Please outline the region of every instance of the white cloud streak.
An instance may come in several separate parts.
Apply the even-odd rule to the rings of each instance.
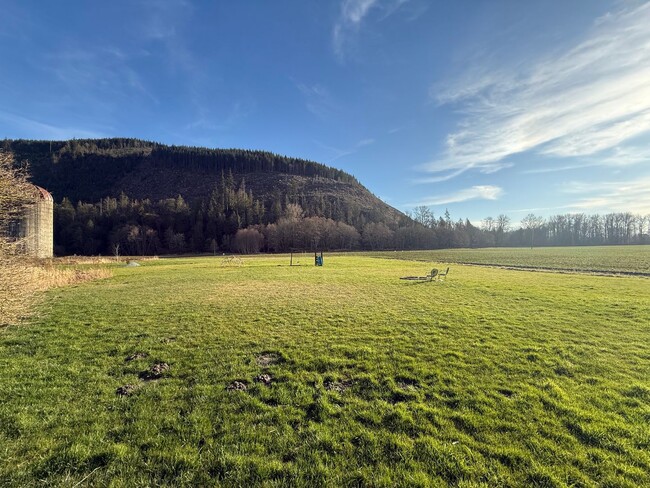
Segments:
[[[94,94],[96,105],[108,106],[107,99],[114,99],[118,97],[145,97],[155,104],[160,103],[146,87],[138,72],[130,66],[138,61],[117,48],[111,46],[104,48],[87,49],[79,48],[64,49],[46,57],[45,67],[75,95],[79,93]]]
[[[368,12],[377,1],[378,0],[345,0],[342,5],[342,17],[347,23],[357,24],[361,22]]]
[[[424,205],[426,206],[437,205],[442,205],[452,203],[457,203],[475,199],[492,200],[497,200],[503,193],[502,188],[491,185],[479,185],[469,188],[460,190],[451,194],[440,196],[428,197],[417,203],[408,206],[412,207]]]
[[[334,52],[339,59],[343,59],[345,55],[344,47],[350,34],[357,31],[362,20],[368,13],[371,8],[378,0],[344,0],[341,5],[341,12],[339,18],[335,24],[333,30],[332,39]]]
[[[341,149],[328,145],[316,140],[312,141],[319,146],[329,151],[334,153],[334,156],[326,160],[327,164],[330,164],[344,157],[355,153],[367,146],[369,146],[375,143],[375,139],[371,138],[367,138],[358,141],[355,145],[346,149]]]
[[[333,27],[332,36],[332,43],[335,54],[339,60],[344,60],[347,54],[346,50],[352,38],[359,30],[364,21],[374,9],[381,13],[376,20],[382,21],[391,16],[411,0],[343,0],[341,4],[339,16]]]
[[[650,162],[650,148],[630,146],[624,147],[616,147],[609,150],[598,153],[596,157],[582,158],[580,162],[576,164],[560,165],[541,167],[523,171],[524,174],[539,174],[574,170],[600,166],[605,166],[615,168],[620,168],[637,164]]]
[[[96,138],[107,137],[106,133],[71,127],[64,127],[52,125],[41,121],[0,110],[0,120],[9,123],[14,127],[30,134],[30,137],[34,139],[42,139],[65,140],[75,138]]]
[[[598,156],[604,151],[609,151],[602,164],[609,164],[607,158],[631,139],[650,131],[650,2],[632,9],[612,13],[597,20],[584,40],[561,56],[539,60],[520,70],[493,70],[479,68],[445,90],[432,87],[432,95],[438,103],[458,105],[463,115],[458,130],[448,135],[445,153],[438,159],[425,165],[422,169],[435,173],[448,172],[452,174],[472,169],[488,172],[498,171],[506,158],[529,150],[551,158],[580,158]]]
[[[341,107],[335,100],[326,87],[320,84],[309,85],[304,83],[294,82],[297,88],[301,94],[304,100],[306,109],[311,113],[319,118],[324,120],[341,111]]]
[[[576,211],[601,212],[629,212],[641,214],[650,214],[650,175],[630,181],[584,182],[580,181],[569,182],[562,185],[560,189],[565,193],[571,195],[576,195],[577,199],[567,206]]]

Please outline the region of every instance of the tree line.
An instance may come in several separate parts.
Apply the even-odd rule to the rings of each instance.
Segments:
[[[530,242],[540,246],[608,245],[645,244],[650,244],[650,215],[634,214],[630,212],[616,212],[603,215],[596,214],[590,215],[582,213],[554,215],[546,219],[530,214],[523,219],[521,228],[514,233],[513,240],[521,245],[526,245]]]
[[[635,214],[628,212],[616,212],[603,215],[578,213],[554,215],[547,218],[528,213],[520,222],[516,226],[507,215],[501,214],[495,218],[490,216],[484,218],[479,227],[480,233],[476,234],[476,228],[468,223],[464,227],[456,225],[452,240],[440,239],[450,228],[450,219],[447,211],[444,217],[436,218],[430,208],[421,206],[408,216],[431,232],[429,236],[430,243],[439,247],[464,247],[457,244],[469,241],[471,247],[569,246],[580,245],[607,245],[650,244],[650,215]]]
[[[73,254],[123,254],[134,255],[235,252],[241,253],[334,250],[403,250],[470,247],[636,244],[650,243],[650,217],[623,213],[601,215],[567,214],[543,219],[532,214],[525,217],[518,228],[514,228],[510,218],[504,215],[485,218],[478,227],[466,219],[453,221],[448,211],[437,219],[428,207],[417,207],[411,217],[391,226],[381,222],[347,222],[343,219],[334,219],[305,210],[302,206],[287,199],[277,199],[268,207],[246,190],[243,180],[237,187],[230,173],[222,178],[209,197],[188,203],[181,196],[157,201],[132,199],[123,194],[118,198],[107,197],[93,204],[81,202],[74,205],[67,199],[55,205],[55,252],[60,255]]]

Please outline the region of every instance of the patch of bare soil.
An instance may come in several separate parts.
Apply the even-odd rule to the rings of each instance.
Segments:
[[[272,376],[268,374],[259,374],[255,379],[255,381],[262,383],[266,385],[270,385],[272,381]]]
[[[343,393],[344,392],[353,386],[354,382],[351,380],[343,380],[339,381],[326,381],[324,384],[325,389],[329,391],[335,391],[339,393]]]
[[[121,386],[116,389],[116,394],[120,396],[129,396],[133,394],[138,388],[138,385],[131,384],[128,384]]]
[[[148,354],[144,352],[136,352],[126,357],[124,361],[129,362],[136,360],[142,359],[148,357]]]
[[[263,353],[256,358],[257,364],[262,367],[268,367],[281,362],[282,359],[280,355],[276,353]]]
[[[149,370],[144,371],[139,374],[140,378],[146,381],[157,380],[162,378],[163,376],[170,368],[169,364],[163,362],[153,364]]]
[[[248,387],[246,383],[242,381],[233,381],[227,388],[228,390],[237,391],[246,391]]]

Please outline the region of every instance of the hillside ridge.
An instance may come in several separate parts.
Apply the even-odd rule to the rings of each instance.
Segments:
[[[321,216],[343,221],[358,228],[369,222],[380,222],[393,227],[408,219],[404,214],[377,198],[353,176],[339,169],[309,160],[284,156],[261,150],[235,149],[215,149],[200,147],[168,145],[131,138],[109,138],[105,139],[76,139],[64,141],[4,140],[2,149],[14,152],[18,161],[28,160],[33,182],[48,189],[59,203],[64,197],[72,201],[96,202],[105,197],[117,197],[123,193],[134,199],[149,199],[155,201],[180,195],[188,201],[208,197],[224,177],[232,177],[237,187],[242,186],[269,209],[279,198],[285,203],[296,203],[303,207],[307,215]]]

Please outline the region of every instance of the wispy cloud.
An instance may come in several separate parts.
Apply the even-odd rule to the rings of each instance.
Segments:
[[[371,138],[367,138],[359,141],[356,145],[359,148],[373,144],[375,141],[375,139]]]
[[[507,214],[525,214],[541,212],[546,213],[550,211],[563,210],[563,211],[573,207],[570,205],[560,205],[562,206],[542,207],[537,207],[517,209],[508,209],[504,212]]]
[[[312,141],[319,146],[334,154],[334,156],[326,160],[326,164],[330,164],[344,157],[355,153],[364,147],[371,145],[375,143],[375,139],[371,138],[367,138],[359,141],[349,148],[343,149],[338,148],[328,145],[316,140]]]
[[[472,169],[487,172],[503,169],[504,160],[515,154],[532,151],[549,158],[578,158],[603,156],[602,164],[607,164],[608,151],[615,152],[631,139],[650,132],[650,2],[635,8],[619,11],[598,19],[582,42],[561,55],[537,60],[518,69],[480,67],[442,90],[438,84],[431,93],[438,104],[452,104],[461,110],[462,118],[458,130],[448,135],[445,153],[424,167],[427,171],[452,175]]]
[[[360,23],[370,10],[377,2],[377,0],[343,0],[341,12],[343,20],[349,23],[356,24]]]
[[[311,84],[307,84],[293,81],[296,87],[300,93],[304,101],[306,109],[313,114],[322,119],[326,119],[341,111],[340,105],[336,102],[334,98],[326,87],[319,83]]]
[[[630,181],[617,181],[595,182],[574,181],[562,184],[559,190],[570,195],[574,195],[578,198],[568,206],[576,211],[603,212],[621,211],[645,214],[650,214],[650,175]]]
[[[239,101],[235,101],[230,106],[230,108],[224,111],[224,115],[216,122],[211,118],[203,116],[196,119],[184,126],[184,131],[192,131],[196,129],[211,131],[227,131],[248,117],[254,110],[254,105],[252,103],[246,103]]]
[[[178,28],[180,23],[190,17],[193,13],[194,7],[190,1],[186,0],[135,0],[138,5],[146,15],[142,18],[138,20],[140,25],[139,34],[146,38],[153,40],[160,40],[173,39],[177,38],[180,32]]]
[[[446,195],[429,197],[421,200],[420,202],[406,206],[413,207],[423,205],[427,206],[436,205],[442,205],[452,203],[457,203],[475,199],[492,200],[496,200],[500,198],[504,191],[500,187],[491,185],[479,185],[469,188],[460,190],[456,192]]]
[[[433,176],[421,178],[412,179],[410,183],[417,184],[425,184],[438,183],[448,181],[465,172],[468,168],[460,168],[460,169],[443,174],[438,174],[438,176]]]
[[[365,19],[374,11],[378,13],[376,21],[382,21],[391,16],[411,0],[343,0],[340,5],[340,14],[333,27],[332,36],[332,43],[335,55],[341,60],[345,58],[347,53],[346,49],[349,45],[354,36],[358,33]]]
[[[630,146],[624,147],[616,147],[609,150],[600,152],[595,156],[584,158],[580,158],[580,162],[574,164],[562,165],[554,165],[536,168],[523,171],[521,172],[525,174],[536,174],[557,172],[588,168],[598,166],[606,166],[616,168],[650,162],[650,148]]]
[[[188,102],[185,108],[190,117],[182,127],[185,131],[184,138],[191,141],[197,141],[194,130],[205,134],[226,131],[245,120],[257,108],[253,94],[240,96],[236,99],[224,100],[220,93],[222,78],[210,78],[208,67],[210,63],[200,57],[202,51],[190,45],[191,31],[200,20],[196,18],[198,7],[195,2],[187,0],[138,0],[142,13],[141,21],[143,26],[138,35],[145,46],[149,46],[154,53],[162,59],[166,68],[180,83],[178,96],[185,96]]]
[[[29,133],[31,138],[38,139],[46,139],[63,140],[75,138],[95,138],[108,137],[105,133],[78,128],[57,126],[48,123],[0,110],[0,121],[8,123],[20,132]]]
[[[136,96],[140,98],[144,97],[155,104],[159,103],[157,99],[146,86],[140,75],[130,64],[137,64],[139,56],[132,56],[113,46],[96,48],[84,48],[76,47],[60,49],[46,56],[44,63],[45,69],[49,70],[68,90],[72,94],[76,96],[80,93],[84,93],[89,97],[93,98],[96,105],[109,105],[109,101],[118,97]]]
[[[333,28],[332,40],[334,52],[339,59],[344,58],[345,52],[344,47],[347,42],[350,35],[358,31],[359,25],[363,19],[368,13],[372,6],[376,4],[378,0],[344,0],[341,5],[341,12],[339,18]]]

